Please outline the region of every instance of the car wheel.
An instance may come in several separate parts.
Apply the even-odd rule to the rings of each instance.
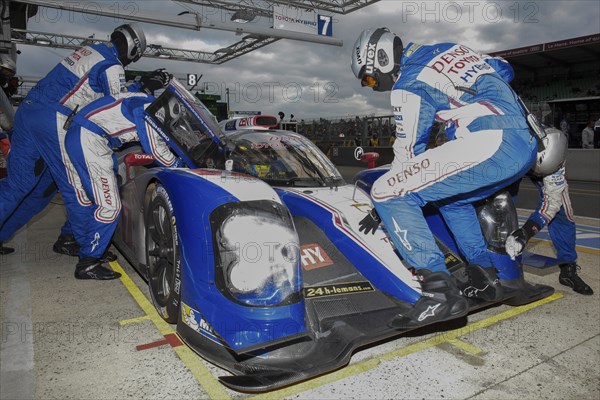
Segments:
[[[145,215],[146,237],[146,257],[148,269],[148,283],[152,300],[157,310],[164,320],[170,323],[176,323],[179,315],[180,303],[181,273],[181,262],[179,250],[179,241],[176,220],[166,188],[159,184],[154,187]]]

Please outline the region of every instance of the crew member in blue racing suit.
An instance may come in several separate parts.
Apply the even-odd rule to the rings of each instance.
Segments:
[[[11,151],[8,158],[8,177],[0,182],[0,242],[7,240],[21,226],[26,223],[49,202],[52,196],[47,196],[53,180],[59,188],[66,206],[75,213],[69,221],[76,239],[79,243],[84,231],[83,218],[78,217],[76,210],[91,205],[89,200],[80,196],[72,188],[79,178],[68,159],[64,145],[65,123],[69,115],[93,101],[106,95],[117,97],[124,91],[125,76],[123,66],[136,61],[142,56],[146,43],[144,33],[135,23],[120,26],[111,34],[111,44],[94,44],[80,48],[62,61],[29,92],[16,112]],[[107,271],[107,275],[118,276],[112,271]],[[32,204],[33,199],[38,199],[40,203]]]
[[[566,179],[564,162],[567,145],[567,136],[558,129],[551,128],[546,130],[548,138],[544,139],[545,148],[538,157],[535,167],[530,171],[529,176],[539,192],[540,200],[535,211],[531,214],[523,226],[510,234],[506,241],[505,248],[508,255],[514,260],[523,251],[529,239],[547,225],[552,242],[556,250],[560,270],[559,283],[572,288],[575,292],[585,295],[593,295],[593,289],[585,283],[578,274],[576,246],[576,229],[573,210],[569,196],[568,183]]]
[[[462,292],[487,300],[499,300],[503,294],[472,203],[488,196],[519,179],[529,170],[535,158],[537,145],[529,130],[517,96],[508,84],[513,77],[513,70],[506,61],[479,54],[466,46],[453,43],[426,45],[411,43],[403,49],[402,40],[386,28],[363,31],[353,49],[352,71],[363,84],[377,91],[392,91],[391,98],[396,124],[396,140],[394,144],[394,160],[390,170],[375,182],[370,192],[376,209],[360,223],[367,232],[372,221],[379,217],[384,224],[396,249],[407,262],[416,269],[424,294],[411,311],[392,322],[393,326],[404,327],[459,317],[468,313],[468,303],[447,270],[443,254],[438,247],[420,208],[430,202],[437,202],[442,214],[468,261],[469,284]],[[445,123],[451,140],[434,149],[426,150],[432,126],[437,121]]]
[[[156,162],[165,167],[179,167],[182,163],[171,151],[162,138],[153,130],[147,130],[144,120],[144,109],[156,98],[143,92],[131,93],[121,94],[118,98],[106,96],[89,104],[73,117],[65,139],[66,150],[80,178],[81,186],[75,188],[79,196],[93,201],[85,222],[86,230],[80,243],[82,256],[76,268],[75,276],[80,279],[97,279],[97,272],[105,269],[103,257],[109,245],[117,224],[121,206],[117,177],[118,164],[113,150],[133,141],[139,141],[146,153],[151,154]]]

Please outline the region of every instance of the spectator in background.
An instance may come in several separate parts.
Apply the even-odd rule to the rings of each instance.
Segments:
[[[571,142],[570,127],[570,113],[566,113],[560,123],[560,130],[564,132],[566,135],[569,143]]]
[[[594,147],[594,122],[590,120],[589,120],[585,128],[583,129],[582,134],[582,148],[587,149],[593,149]]]
[[[372,147],[379,147],[379,142],[378,135],[375,133],[373,133],[369,141],[369,146]]]

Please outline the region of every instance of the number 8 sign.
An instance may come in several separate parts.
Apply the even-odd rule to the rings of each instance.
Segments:
[[[319,35],[328,36],[333,36],[333,32],[332,25],[333,25],[332,16],[327,16],[318,14],[318,33]]]

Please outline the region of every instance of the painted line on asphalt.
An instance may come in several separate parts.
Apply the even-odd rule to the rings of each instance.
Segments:
[[[136,351],[141,351],[150,349],[166,345],[170,345],[172,348],[184,345],[183,343],[175,333],[165,335],[163,340],[161,340],[141,345],[136,346]]]
[[[473,323],[461,328],[439,334],[426,340],[409,345],[390,352],[343,368],[333,372],[305,382],[282,389],[248,398],[249,399],[280,399],[297,395],[300,393],[317,388],[324,385],[338,381],[345,378],[357,375],[375,368],[383,361],[390,361],[396,358],[401,358],[458,338],[499,323],[510,318],[514,317],[538,307],[564,297],[563,293],[556,293],[551,296],[529,304],[513,308],[509,310]]]
[[[457,338],[455,339],[451,339],[447,342],[455,347],[473,355],[477,355],[482,353],[483,349],[480,348],[464,341]]]
[[[577,245],[575,250],[594,255],[600,255],[600,250],[588,247],[581,246]],[[538,244],[537,243],[548,246],[549,247],[553,247],[551,240],[533,238],[529,240],[531,241],[529,242]]]
[[[119,325],[122,326],[124,326],[130,324],[142,322],[148,320],[150,320],[150,318],[147,314],[143,316],[119,321]]]
[[[185,346],[172,347],[175,352],[190,371],[211,399],[230,400],[231,398],[227,393],[224,388],[201,361],[199,356],[194,353],[190,348]],[[117,261],[110,263],[111,268],[122,275],[120,279],[130,294],[158,329],[161,335],[165,336],[169,335],[176,334],[172,327],[156,312],[155,308],[138,287],[130,278]]]

